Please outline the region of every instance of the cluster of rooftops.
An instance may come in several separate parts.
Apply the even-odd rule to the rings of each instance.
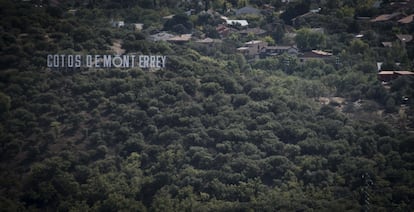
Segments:
[[[292,56],[298,57],[299,62],[305,62],[312,59],[323,59],[321,60],[329,59],[333,57],[332,53],[321,50],[313,50],[304,52],[300,52],[298,48],[295,45],[291,46],[285,46],[281,45],[275,46],[269,46],[267,42],[259,40],[253,40],[244,43],[244,46],[237,48],[238,52],[246,56],[246,58],[263,58],[282,55],[285,54]]]
[[[314,50],[302,52],[294,45],[275,45],[273,46],[262,40],[251,40],[236,49],[237,52],[242,54],[249,59],[262,58],[283,55],[281,54],[286,54],[297,57],[301,63],[311,59],[326,59],[333,58],[334,55],[330,52],[321,50]],[[247,35],[252,34],[258,37],[266,35],[266,31],[258,27],[250,28],[247,20],[239,19],[231,19],[219,14],[214,11],[210,10],[205,12],[220,16],[222,23],[215,28],[220,37],[223,38],[228,36],[233,33],[237,33],[241,35]],[[213,39],[208,37],[196,38],[191,34],[186,34],[176,35],[163,31],[149,35],[148,40],[155,42],[158,41],[165,41],[178,44],[192,41],[197,43],[209,45],[222,42],[222,39]],[[406,15],[399,12],[388,14],[382,14],[368,20],[370,22],[374,24],[380,22],[394,21],[400,24],[409,24],[414,23],[414,14]],[[414,72],[408,71],[383,71],[379,70],[378,75],[379,80],[387,82],[398,77],[407,75],[414,76]],[[243,17],[239,15],[259,15],[264,11],[250,6],[247,6],[235,11],[236,17]],[[403,43],[407,43],[413,41],[413,36],[409,34],[397,34],[396,36],[399,41]],[[319,13],[320,9],[319,7],[318,10],[312,10],[302,16],[315,14]],[[384,47],[392,47],[392,42],[382,42]],[[142,24],[134,24],[136,30],[141,30],[143,26]],[[323,28],[315,28],[314,30],[318,30],[324,33]],[[174,15],[164,17],[164,19],[169,19],[174,17]],[[356,35],[355,38],[362,38],[364,35]],[[193,11],[186,12],[190,15]],[[295,35],[295,33],[286,33],[291,34]]]
[[[414,23],[414,14],[410,14],[408,15],[401,12],[394,12],[392,13],[382,14],[370,19],[369,22],[374,24],[379,23],[390,22],[397,23],[401,25],[408,25]],[[378,78],[383,84],[387,84],[391,82],[391,81],[400,77],[407,76],[414,77],[414,72],[410,71],[402,70],[396,71],[398,70],[384,70],[379,67],[378,72]],[[409,34],[396,34],[396,37],[400,43],[404,45],[408,43],[413,41],[413,35]],[[396,9],[403,7],[412,7],[414,1],[410,1],[392,2],[391,1],[390,6],[396,7]],[[393,47],[393,42],[382,42],[383,47]]]
[[[296,45],[280,45],[270,46],[267,42],[260,40],[251,40],[244,43],[243,46],[238,47],[236,51],[242,54],[249,59],[261,58],[281,55],[286,53],[292,56],[296,56],[303,62],[309,59],[316,58],[323,59],[330,58],[334,55],[332,53],[320,50],[314,50],[306,52],[300,52]],[[214,11],[210,10],[205,12],[214,15],[219,15],[222,21],[222,23],[216,26],[215,29],[220,36],[220,38],[224,38],[233,33],[236,33],[245,36],[251,34],[260,37],[267,35],[267,31],[260,28],[259,27],[249,28],[249,24],[247,20],[237,19],[231,19],[225,16],[221,15]],[[196,38],[191,34],[186,34],[176,35],[164,31],[149,35],[148,40],[156,42],[157,41],[165,41],[178,44],[185,43],[192,41],[196,43],[210,45],[216,43],[221,43],[222,39],[215,39],[207,37],[200,38]],[[261,14],[261,10],[248,6],[247,6],[235,11],[236,17],[239,15],[246,15],[250,14],[259,15]],[[312,28],[313,31],[323,31],[323,28]],[[164,17],[164,19],[168,19],[173,18],[173,15]],[[287,33],[294,35],[294,33]],[[187,12],[191,14],[191,11]]]

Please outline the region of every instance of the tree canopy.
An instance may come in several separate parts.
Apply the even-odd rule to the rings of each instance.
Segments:
[[[413,27],[395,21],[376,23],[358,19],[355,15],[387,12],[395,6],[384,1],[377,10],[371,8],[373,1],[298,1],[290,2],[253,0],[249,1],[217,0],[206,1],[201,5],[194,1],[149,0],[145,1],[22,1],[0,0],[1,21],[0,34],[0,158],[0,208],[5,211],[356,211],[411,211],[414,207],[413,136],[414,80],[412,76],[400,76],[385,83],[378,80],[377,62],[382,61],[384,66],[397,70],[412,70],[413,42],[401,43],[393,40],[392,47],[383,47],[382,42],[392,40],[395,33],[413,34]],[[46,67],[48,54],[83,55],[116,55],[120,53],[166,55],[166,67],[161,69],[131,68],[50,68]],[[258,54],[251,57],[237,50],[251,40],[268,42],[272,49],[291,48],[299,53],[283,53],[264,57]],[[227,26],[228,35],[222,32],[223,17],[247,19],[253,28],[259,28],[268,32],[244,34],[243,28]],[[149,37],[165,30],[174,36],[191,32],[192,38],[187,42],[154,41]],[[301,60],[301,53],[315,49],[333,52],[329,58]],[[237,17],[235,10],[249,5],[260,10],[260,14]],[[318,15],[301,17],[292,27],[290,22],[293,18],[319,8]],[[414,9],[401,7],[405,14],[412,14]],[[115,26],[117,21],[124,21],[125,26]],[[144,23],[143,29],[136,27],[136,23]],[[364,36],[355,36],[356,30]],[[314,28],[324,28],[323,33]],[[353,26],[360,26],[361,32]]]

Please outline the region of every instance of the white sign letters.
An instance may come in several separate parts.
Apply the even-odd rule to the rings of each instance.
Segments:
[[[153,68],[158,69],[166,67],[166,56],[158,55],[82,55],[74,55],[52,54],[48,54],[47,57],[47,68],[78,68],[82,67],[93,68],[132,68],[137,67],[146,69],[147,68]]]

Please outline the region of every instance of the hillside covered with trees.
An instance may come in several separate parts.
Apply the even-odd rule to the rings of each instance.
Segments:
[[[6,211],[410,211],[414,209],[414,76],[410,74],[414,60],[414,22],[408,18],[414,15],[413,1],[336,1],[224,0],[190,1],[152,0],[136,1],[126,0],[26,1],[0,0],[1,21],[0,28],[0,209]],[[71,55],[103,55],[134,54],[163,55],[167,57],[166,67],[160,69],[134,68],[51,68],[47,66],[48,54]],[[392,79],[381,80],[379,70],[394,74]],[[264,47],[258,51],[248,46],[264,42]]]

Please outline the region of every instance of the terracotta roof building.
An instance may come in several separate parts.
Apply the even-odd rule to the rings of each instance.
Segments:
[[[414,76],[414,72],[408,71],[382,71],[378,72],[378,79],[383,82],[389,82],[399,77],[404,76]]]
[[[407,16],[399,20],[397,21],[402,24],[406,24],[413,23],[414,19],[414,14]]]
[[[230,28],[224,25],[220,25],[216,27],[216,30],[221,37],[225,37],[229,35],[230,33],[238,31],[232,28]]]

